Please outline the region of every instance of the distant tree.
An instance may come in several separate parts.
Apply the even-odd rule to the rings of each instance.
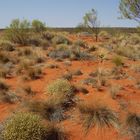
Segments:
[[[32,27],[35,32],[41,32],[45,30],[46,28],[46,27],[45,23],[42,22],[38,20],[33,20],[32,23]]]
[[[99,29],[100,21],[99,23],[97,11],[94,9],[90,10],[92,11],[87,12],[83,18],[84,22],[83,25],[87,28],[88,28],[93,32],[94,32],[96,37],[96,41],[98,41]]]
[[[25,20],[20,21],[19,19],[16,19],[12,20],[12,21],[9,27],[8,26],[5,33],[5,37],[9,40],[15,43],[22,44],[22,45],[26,45],[27,41],[26,43],[28,37],[28,33],[30,29],[30,23],[29,21],[24,19]]]
[[[122,15],[122,17],[129,19],[131,19],[136,20],[139,24],[140,22],[140,0],[120,0],[120,3],[119,8]]]

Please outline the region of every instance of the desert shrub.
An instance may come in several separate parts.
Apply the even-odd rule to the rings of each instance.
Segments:
[[[138,140],[138,136],[140,132],[140,116],[138,114],[134,113],[128,113],[125,124],[127,128],[127,130],[134,138],[134,140]]]
[[[62,94],[66,94],[68,96],[72,94],[73,93],[71,84],[66,80],[63,79],[59,79],[57,80],[52,83],[48,85],[47,90],[48,93],[54,95],[58,95],[58,96]]]
[[[9,89],[9,85],[8,85],[2,80],[0,80],[0,91],[8,91]]]
[[[80,82],[83,84],[88,85],[95,85],[97,82],[97,80],[93,78],[89,77],[87,78],[86,78]]]
[[[4,127],[4,129],[2,133],[4,140],[14,140],[12,139],[18,140],[22,140],[20,139],[25,140],[29,139],[32,140],[43,140],[44,135],[45,131],[45,130],[42,124],[41,125],[41,121],[39,117],[35,115],[28,113],[17,113],[19,114],[15,114],[12,118],[7,121]]]
[[[41,44],[42,39],[41,39],[39,35],[33,35],[35,34],[31,35],[30,36],[28,39],[28,45],[40,46]]]
[[[86,42],[85,42],[82,40],[78,40],[74,42],[74,45],[84,48],[87,48],[87,46]]]
[[[118,118],[116,113],[108,107],[106,105],[102,105],[98,103],[80,103],[78,106],[79,110],[81,114],[81,116],[82,124],[87,132],[88,132],[90,128],[97,126],[98,127],[113,127],[117,128],[118,124]]]
[[[3,65],[1,66],[0,64],[0,78],[7,78],[8,76],[9,74],[10,76],[10,69],[6,67]]]
[[[25,45],[27,44],[28,32],[30,27],[30,23],[26,20],[24,20],[20,21],[19,19],[15,19],[11,22],[10,26],[6,29],[5,36],[5,38],[9,40],[14,43],[19,43],[17,44]]]
[[[38,32],[42,32],[46,30],[46,26],[45,23],[42,22],[38,20],[33,20],[32,22],[32,26],[31,24],[33,31]]]
[[[42,69],[37,67],[33,67],[35,68],[31,68],[26,71],[27,73],[26,77],[27,75],[27,79],[35,80],[41,77],[42,73]]]
[[[29,56],[33,55],[33,51],[34,53],[33,49],[29,48],[25,48],[21,50],[20,50],[18,54],[20,56]]]
[[[76,87],[76,91],[80,92],[84,94],[88,94],[89,92],[87,89],[81,86],[77,86],[79,87]]]
[[[0,50],[13,51],[15,50],[15,45],[9,41],[5,40],[1,40],[0,43]]]
[[[117,95],[121,88],[121,86],[119,85],[112,85],[110,88],[110,92],[112,99],[116,99]]]
[[[57,125],[53,123],[49,123],[46,128],[46,139],[49,140],[68,140],[69,138],[68,133],[64,131],[64,129],[60,126]]]
[[[10,61],[10,58],[8,53],[4,52],[0,52],[0,62],[5,64],[6,63]]]
[[[25,58],[22,58],[19,63],[17,68],[16,71],[17,74],[22,74],[23,72],[29,70],[27,69],[31,69],[29,68],[34,65],[33,61],[29,59]]]
[[[44,32],[41,34],[42,38],[48,40],[49,41],[53,40],[51,39],[56,35],[52,32],[51,32],[48,31]]]
[[[8,92],[10,91],[6,92],[8,91],[1,91],[0,94],[0,101],[3,103],[7,103],[12,104],[20,100],[20,99],[16,94],[11,92],[12,91]]]
[[[140,72],[140,64],[133,64],[131,67],[132,70],[134,70],[134,72]]]
[[[101,31],[99,34],[99,37],[106,40],[106,39],[110,39],[110,34],[109,33],[105,31]]]
[[[112,61],[116,66],[117,67],[123,66],[124,63],[123,62],[122,58],[119,56],[115,56],[117,57],[114,57]]]
[[[69,40],[65,37],[61,35],[59,35],[55,36],[52,40],[52,43],[55,44],[70,44],[71,43],[70,40]]]
[[[80,71],[82,70],[77,69],[79,70],[77,70],[71,73],[74,75],[78,76],[84,74]]]
[[[26,85],[22,87],[23,92],[28,95],[33,95],[35,93],[32,89],[31,86]]]
[[[40,115],[41,116],[45,119],[49,120],[50,121],[57,121],[55,122],[62,121],[64,118],[64,109],[62,107],[63,100],[59,99],[61,98],[56,98],[52,97],[54,98],[48,98],[48,100],[43,102],[37,101],[36,101],[29,103],[29,110]]]
[[[69,80],[67,81],[72,80],[73,75],[72,74],[72,73],[69,72],[67,73],[63,75],[62,74],[62,79]]]
[[[87,51],[89,52],[93,52],[97,50],[98,49],[94,46],[90,46]]]
[[[47,64],[46,67],[48,68],[55,69],[53,68],[57,68],[60,67],[56,64]]]

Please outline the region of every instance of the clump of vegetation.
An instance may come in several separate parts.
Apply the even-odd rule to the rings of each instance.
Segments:
[[[52,43],[55,44],[70,44],[71,43],[70,40],[69,40],[65,37],[61,35],[59,35],[55,36],[52,40]]]
[[[135,113],[130,113],[127,115],[126,122],[125,123],[127,127],[127,131],[131,133],[133,135],[134,139],[134,140],[138,140],[139,136],[138,138],[140,131],[140,116]]]
[[[30,23],[26,20],[20,21],[19,19],[15,19],[11,22],[10,26],[6,29],[5,36],[5,38],[11,41],[11,42],[23,45],[26,45],[27,43],[27,39],[29,36],[28,32],[29,32],[30,27]]]
[[[64,97],[63,99],[61,98],[51,97],[46,101],[42,102],[38,101],[32,102],[29,104],[29,110],[33,112],[38,114],[44,118],[50,121],[54,121],[58,122],[63,120],[65,117],[63,113],[64,113],[64,108],[62,106],[63,101]]]
[[[4,127],[4,129],[2,133],[4,140],[14,140],[12,139],[18,140],[22,140],[20,139],[25,140],[29,139],[32,140],[43,140],[43,138],[45,135],[45,129],[43,125],[41,123],[41,119],[36,115],[35,115],[28,113],[21,113],[14,115],[12,118],[7,121]]]
[[[42,22],[38,20],[33,20],[32,23],[32,27],[33,31],[38,32],[42,32],[46,30],[46,26],[45,23]]]
[[[0,91],[8,91],[9,89],[9,85],[8,85],[2,80],[0,80]]]
[[[119,92],[121,88],[121,86],[119,85],[112,85],[110,88],[110,92],[112,99],[116,99],[117,95]]]
[[[47,88],[47,92],[53,95],[59,95],[63,94],[70,95],[72,94],[72,87],[70,83],[66,80],[62,79],[59,79],[53,82],[54,83],[49,84]]]
[[[15,45],[9,41],[5,40],[1,40],[0,43],[0,50],[13,51],[15,50]]]
[[[24,92],[28,95],[33,95],[34,93],[34,92],[31,87],[32,86],[26,86],[28,85],[24,86],[23,86],[22,90],[23,88],[23,92]]]
[[[82,125],[83,125],[86,131],[87,132],[88,132],[90,128],[98,126],[96,127],[113,127],[117,128],[118,124],[118,118],[116,113],[108,107],[106,105],[102,105],[98,103],[91,103],[93,104],[85,103],[80,103],[78,106],[79,110],[81,114]]]
[[[31,68],[27,70],[27,76],[26,74],[27,79],[35,80],[40,78],[42,74],[42,69],[37,67],[33,68]]]
[[[57,125],[53,123],[48,123],[47,127],[46,128],[46,139],[49,140],[68,140],[69,138],[68,133],[67,135],[67,131],[66,133],[62,127]]]
[[[86,42],[85,42],[82,40],[78,40],[74,42],[74,45],[84,48],[87,48],[87,46]]]
[[[122,58],[119,56],[115,56],[117,57],[114,57],[112,61],[116,66],[116,67],[120,67],[123,66],[124,63],[123,62]]]

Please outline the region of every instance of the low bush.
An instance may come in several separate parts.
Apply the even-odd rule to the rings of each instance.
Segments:
[[[5,40],[1,40],[0,43],[0,50],[10,51],[14,51],[15,49],[15,45],[9,41]]]
[[[28,113],[19,113],[17,114],[16,114],[7,121],[4,127],[4,129],[2,133],[3,137],[4,140],[30,140],[28,139],[33,140],[43,140],[45,133],[45,129],[43,125],[41,124],[41,120],[38,116]]]
[[[125,124],[127,128],[127,130],[134,138],[134,140],[138,140],[139,139],[138,135],[139,137],[140,129],[140,116],[138,114],[134,113],[128,113],[128,115],[127,115]]]
[[[72,94],[73,94],[73,92],[71,84],[66,80],[62,79],[59,79],[57,80],[52,83],[48,85],[47,90],[48,93],[53,95],[57,95],[60,96],[62,94],[69,96]]]
[[[123,66],[124,63],[123,62],[122,58],[119,56],[115,56],[117,57],[114,57],[112,61],[115,65],[117,67]]]
[[[52,38],[52,43],[55,44],[71,44],[70,40],[65,37],[61,35],[56,35],[58,36],[54,36],[53,40]]]
[[[87,132],[88,132],[90,128],[98,126],[96,127],[113,127],[117,128],[118,126],[118,118],[116,113],[108,107],[106,105],[102,105],[98,103],[80,103],[78,106],[79,110],[81,114],[82,125],[83,125],[86,131]]]
[[[11,42],[23,45],[26,45],[27,44],[27,40],[29,36],[28,32],[29,32],[30,27],[30,23],[26,20],[21,21],[18,19],[14,19],[11,23],[9,27],[6,29],[5,34],[5,38],[11,41]]]

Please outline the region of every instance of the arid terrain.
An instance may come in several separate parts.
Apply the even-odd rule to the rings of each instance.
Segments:
[[[98,41],[96,42],[92,34],[88,34],[84,32],[75,33],[48,31],[41,33],[37,33],[28,37],[28,43],[16,43],[9,41],[3,39],[3,34],[1,35],[0,48],[0,121],[2,126],[10,118],[15,114],[29,112],[40,116],[43,123],[46,127],[49,123],[58,128],[54,131],[51,131],[52,135],[62,135],[63,139],[78,140],[130,140],[139,136],[140,128],[138,124],[140,121],[140,37],[138,33],[119,33],[115,35],[112,35],[105,31],[100,32]],[[58,140],[55,137],[46,140]]]

